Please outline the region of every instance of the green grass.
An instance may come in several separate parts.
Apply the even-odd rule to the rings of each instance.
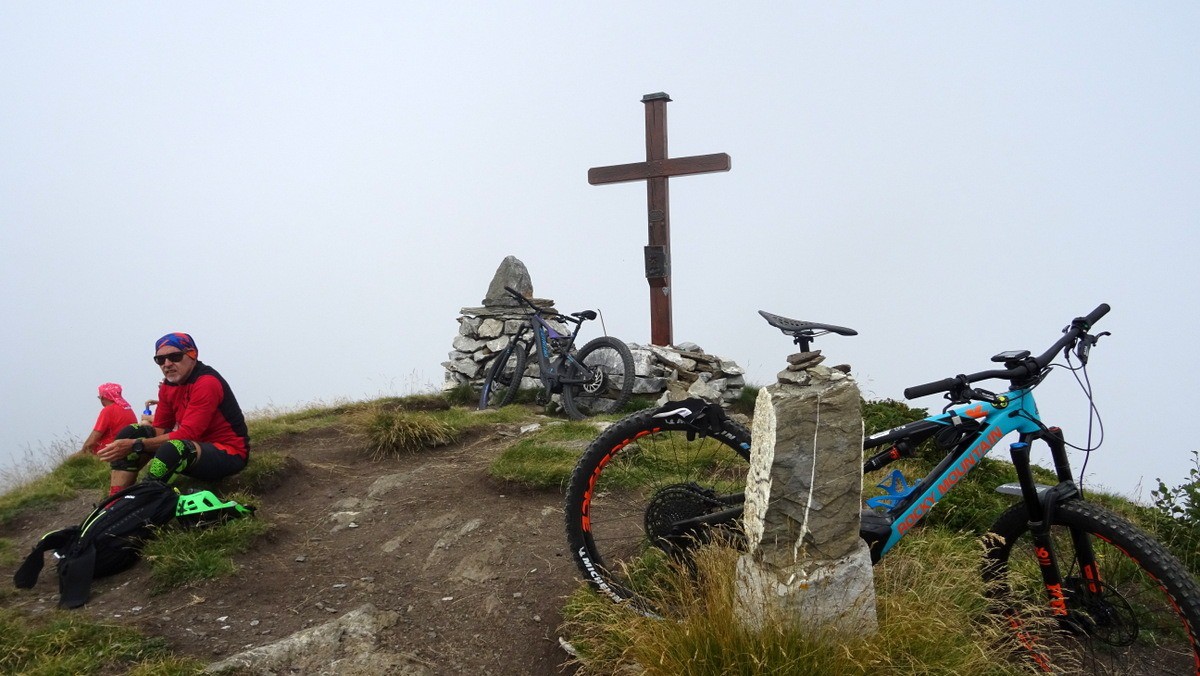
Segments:
[[[89,621],[75,613],[54,611],[45,616],[34,616],[11,609],[0,608],[0,673],[33,675],[131,674],[160,674],[168,676],[199,673],[204,665],[198,661],[171,656],[164,639],[148,638],[129,628]]]
[[[19,560],[17,553],[16,546],[11,539],[5,538],[0,538],[0,565],[6,568],[10,567],[15,567]]]
[[[231,575],[236,569],[232,556],[248,551],[258,539],[271,528],[270,524],[258,516],[229,521],[208,527],[191,529],[167,528],[161,531],[158,537],[146,543],[142,556],[150,565],[153,592],[159,593],[205,580]],[[231,498],[244,505],[252,501],[243,495],[236,495]]]
[[[849,674],[972,674],[1003,675],[1027,672],[1023,665],[1009,660],[1012,653],[1006,632],[986,618],[986,602],[977,579],[979,549],[975,539],[941,533],[914,546],[897,548],[877,571],[879,633],[865,637],[861,632],[844,633],[804,625],[803,620],[768,612],[765,624],[751,629],[740,620],[734,600],[736,551],[717,547],[706,548],[697,561],[695,574],[676,568],[658,572],[659,598],[669,597],[672,610],[668,619],[646,617],[583,588],[569,598],[564,612],[566,637],[581,652],[580,674],[642,673],[651,674],[818,674],[833,676]]]
[[[56,503],[74,498],[78,489],[101,489],[108,485],[109,467],[93,456],[73,456],[67,458],[47,474],[32,478],[0,495],[0,523],[7,523],[27,511],[41,509]]]
[[[554,422],[526,435],[504,450],[489,468],[489,474],[495,478],[535,488],[556,488],[565,485],[586,445],[600,433],[597,427],[589,422]]]
[[[346,415],[362,408],[364,404],[356,404],[343,402],[334,404],[316,404],[297,411],[283,412],[273,410],[253,411],[246,417],[252,444],[258,444],[314,430],[338,425]]]
[[[457,441],[461,434],[461,430],[430,413],[418,412],[379,410],[371,415],[366,425],[367,452],[372,459],[376,461],[402,454],[447,445]]]

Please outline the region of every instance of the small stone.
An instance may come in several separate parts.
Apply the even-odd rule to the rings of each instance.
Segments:
[[[302,563],[306,561],[306,557],[302,555],[301,556],[297,556],[295,559],[296,562]]]
[[[218,622],[225,622],[228,618],[228,616],[223,616],[216,618],[217,623]]]
[[[534,622],[540,622],[541,620],[540,615],[536,614],[532,616],[532,618]]]
[[[259,619],[255,619],[250,621],[250,623],[249,623],[251,627],[255,627],[259,625],[260,623]]]

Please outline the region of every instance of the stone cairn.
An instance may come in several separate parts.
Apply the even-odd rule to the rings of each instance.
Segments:
[[[476,392],[481,389],[493,356],[505,348],[519,329],[528,324],[528,308],[519,304],[503,290],[506,285],[529,297],[538,306],[554,310],[554,300],[533,298],[533,286],[526,265],[514,256],[508,256],[500,264],[480,307],[465,307],[460,310],[458,335],[454,338],[448,360],[441,364],[445,368],[444,391],[468,384]],[[726,403],[739,397],[745,382],[743,369],[733,361],[706,353],[692,342],[669,347],[629,343],[635,366],[634,396],[654,396],[661,402],[699,396],[707,401]],[[539,389],[537,358],[531,355],[521,384],[522,388]],[[576,347],[581,348],[589,338],[586,329]],[[568,334],[568,328],[547,320],[558,330]]]
[[[862,422],[859,391],[846,366],[824,367],[819,350],[791,355],[788,368],[778,374],[778,382],[759,391],[752,426],[751,465],[747,479],[744,522],[749,551],[740,557],[737,568],[737,604],[739,617],[749,627],[760,627],[768,617],[802,623],[808,628],[825,627],[843,631],[873,632],[877,629],[873,573],[869,550],[859,535],[862,480]]]

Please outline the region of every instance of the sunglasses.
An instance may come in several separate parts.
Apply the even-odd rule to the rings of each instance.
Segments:
[[[176,352],[160,355],[156,355],[152,358],[156,364],[161,366],[167,362],[168,360],[173,363],[179,363],[186,356],[186,352]]]

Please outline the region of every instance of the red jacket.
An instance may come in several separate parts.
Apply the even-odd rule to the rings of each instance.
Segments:
[[[231,454],[246,458],[249,450],[249,435],[243,414],[231,389],[218,371],[198,361],[187,380],[179,385],[164,381],[159,385],[158,402],[153,424],[158,429],[171,430],[167,438],[213,444]]]

